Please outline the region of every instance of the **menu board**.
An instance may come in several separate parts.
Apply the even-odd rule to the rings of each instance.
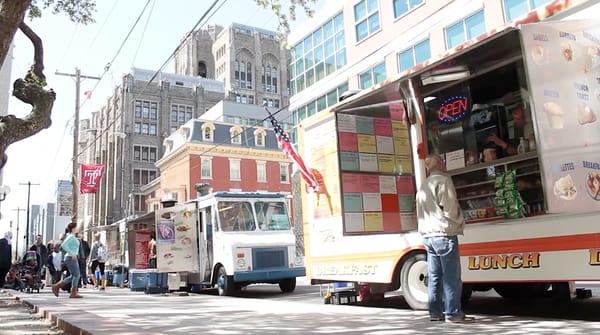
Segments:
[[[337,132],[341,178],[342,201],[344,224],[344,232],[354,234],[395,233],[414,228],[416,220],[414,219],[415,205],[415,189],[408,124],[402,113],[392,113],[397,118],[381,118],[337,113]]]
[[[157,211],[155,216],[156,224],[157,260],[157,268],[159,272],[198,271],[198,257],[196,207],[194,203],[189,205],[166,208]]]
[[[600,210],[600,120],[600,39],[600,23],[589,21],[561,21],[527,25],[522,27],[524,54],[526,61],[538,133],[539,152],[543,162],[543,174],[545,181],[545,189],[549,212],[553,213],[568,212],[586,212]]]
[[[149,251],[149,242],[151,239],[151,235],[149,231],[135,231],[135,256],[134,263],[136,269],[144,269],[148,268],[149,256],[150,255]]]

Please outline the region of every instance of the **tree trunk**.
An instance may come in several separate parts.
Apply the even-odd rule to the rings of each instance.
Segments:
[[[3,64],[17,29],[21,30],[30,40],[34,47],[34,64],[23,79],[16,79],[13,88],[13,95],[20,100],[31,105],[32,109],[29,115],[22,119],[13,115],[9,115],[0,117],[0,171],[6,163],[6,148],[11,144],[31,136],[46,128],[50,127],[51,123],[50,117],[56,94],[51,90],[44,89],[46,84],[43,72],[43,47],[41,39],[23,22],[25,14],[31,3],[31,0],[0,0],[0,60]]]

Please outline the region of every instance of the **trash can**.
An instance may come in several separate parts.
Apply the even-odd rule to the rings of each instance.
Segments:
[[[113,269],[112,271],[113,275],[112,282],[114,286],[121,286],[127,283],[128,268],[124,265],[116,265]]]

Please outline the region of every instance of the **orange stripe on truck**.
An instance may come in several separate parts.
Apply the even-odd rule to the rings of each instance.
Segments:
[[[563,236],[524,239],[503,241],[482,242],[474,243],[465,243],[460,245],[460,256],[467,256],[497,254],[519,253],[530,252],[560,251],[588,249],[600,247],[600,233],[593,233],[589,234],[582,234]]]

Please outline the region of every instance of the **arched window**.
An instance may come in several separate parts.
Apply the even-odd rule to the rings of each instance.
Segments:
[[[264,129],[258,129],[254,131],[255,139],[255,146],[260,147],[264,147],[265,145],[265,139],[266,133]]]
[[[205,141],[213,142],[214,140],[214,134],[215,126],[211,123],[204,123],[201,128],[202,130],[202,140]]]
[[[242,142],[241,136],[242,130],[239,126],[234,126],[230,128],[231,142],[233,144],[241,144]]]
[[[246,88],[246,68],[245,63],[243,60],[240,64],[240,71],[239,69],[240,75],[240,84],[241,88]]]
[[[277,74],[277,68],[275,67],[273,67],[271,74],[272,78],[271,79],[272,87],[272,91],[273,93],[277,93],[278,89],[277,80],[278,75]]]
[[[252,64],[249,62],[247,62],[247,76],[246,74],[247,85],[246,85],[248,89],[252,89]]]
[[[266,71],[266,90],[267,92],[271,92],[271,67],[269,66],[267,66]]]
[[[240,71],[239,72],[240,65],[238,61],[236,59],[234,66],[234,78],[235,82],[234,83],[236,87],[239,87]]]
[[[265,77],[266,69],[266,68],[263,64],[262,68],[261,77],[261,86],[263,91],[267,90],[266,89],[266,85],[265,87],[266,81]]]
[[[198,63],[198,76],[205,78],[207,77],[207,67],[205,62],[201,61],[199,62]]]

